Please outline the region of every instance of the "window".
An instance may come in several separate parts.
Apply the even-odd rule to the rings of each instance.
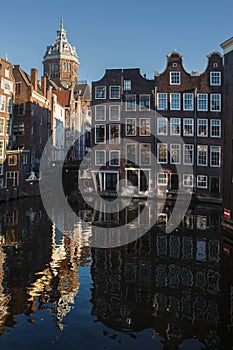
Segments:
[[[220,167],[220,157],[221,147],[219,146],[210,146],[210,166],[215,167]]]
[[[0,163],[0,175],[3,175],[3,165],[4,164]]]
[[[150,95],[143,94],[145,95],[140,95],[139,100],[139,110],[142,111],[149,111],[150,109]]]
[[[180,118],[170,118],[170,135],[180,135]]]
[[[207,111],[208,109],[208,94],[201,94],[201,93],[197,95],[197,110],[200,111]]]
[[[157,134],[160,135],[167,135],[167,118],[163,117],[158,117],[157,120]]]
[[[217,119],[211,119],[210,122],[210,136],[213,137],[221,137],[221,120]]]
[[[165,163],[163,164],[167,163],[167,144],[159,143],[157,145],[157,162],[160,163]]]
[[[140,136],[150,135],[150,119],[148,118],[140,118]]]
[[[95,89],[95,99],[105,99],[106,97],[106,87],[104,86],[96,86]]]
[[[151,148],[150,144],[140,144],[140,165],[144,166],[146,165],[150,165],[151,163],[151,151],[150,146]]]
[[[134,118],[126,118],[126,136],[136,136],[136,119]]]
[[[10,114],[12,114],[12,106],[13,106],[12,102],[12,98],[8,98],[8,108],[7,112]]]
[[[193,163],[193,157],[194,145],[190,144],[184,144],[183,147],[183,163],[186,165],[192,165]]]
[[[24,115],[24,111],[25,107],[24,103],[18,103],[20,104],[15,104],[14,107],[14,116],[20,116]]]
[[[170,85],[180,85],[180,72],[170,72]]]
[[[135,144],[126,144],[126,164],[129,165],[133,165],[133,167],[136,163],[137,165],[137,157],[136,150],[137,145]]]
[[[157,185],[166,186],[167,186],[168,180],[168,174],[166,173],[157,173]]]
[[[208,158],[207,160],[208,152],[208,146],[206,145],[197,145],[197,165],[200,166],[207,166],[207,162]]]
[[[13,127],[13,133],[15,136],[19,136],[24,135],[25,131],[24,127],[24,123],[16,123],[18,124],[14,124]]]
[[[170,96],[170,109],[173,110],[180,110],[180,93],[171,93]]]
[[[197,136],[202,137],[207,137],[208,135],[208,120],[206,119],[197,119]]]
[[[120,99],[120,86],[110,86],[110,99]]]
[[[2,77],[1,84],[1,88],[7,91],[5,92],[8,93],[8,91],[13,92],[13,83],[10,81],[6,79],[3,79]]]
[[[100,125],[100,124],[95,126],[95,143],[105,143],[106,141],[106,126],[104,125]]]
[[[21,90],[21,82],[16,82],[15,85],[15,92],[16,94],[20,94]]]
[[[183,109],[186,110],[193,110],[193,93],[184,93],[183,96]]]
[[[112,121],[119,121],[120,119],[120,106],[118,105],[110,105],[109,108],[109,120]]]
[[[186,187],[191,187],[192,189],[193,185],[193,175],[189,174],[183,174],[183,186]]]
[[[167,93],[157,93],[157,109],[160,110],[167,110]]]
[[[114,144],[119,144],[120,142],[120,125],[116,124],[110,124],[109,127],[109,143]]]
[[[221,111],[221,94],[211,94],[210,97],[210,102],[211,106],[210,110],[212,111],[219,112]]]
[[[96,105],[95,108],[95,120],[98,121],[105,121],[106,119],[106,106],[104,105]]]
[[[5,112],[6,98],[6,96],[2,95],[0,95],[0,110],[1,112]]]
[[[197,187],[200,188],[207,188],[207,176],[203,175],[198,175],[197,178]]]
[[[219,86],[221,85],[221,72],[210,72],[210,85]]]
[[[115,151],[110,151],[109,156],[109,162],[111,166],[119,166],[120,164],[120,151],[116,150],[117,151],[113,150]]]
[[[127,95],[126,97],[126,101],[125,110],[128,111],[135,111],[136,109],[136,95]]]
[[[28,156],[27,155],[23,155],[22,158],[22,164],[25,165],[28,163]]]
[[[6,174],[6,183],[7,187],[14,186],[18,186],[18,172],[16,171],[7,171]]]
[[[124,80],[124,91],[128,91],[131,90],[131,80]]]
[[[181,149],[181,145],[179,144],[171,144],[170,147],[170,160],[171,164],[180,164],[181,156],[180,158]]]
[[[183,135],[186,136],[193,136],[194,134],[194,120],[190,118],[184,118],[183,123]]]
[[[96,150],[95,153],[95,165],[97,165],[101,166],[106,165],[106,151],[104,150]]]
[[[4,133],[5,119],[4,118],[0,118],[0,135],[4,135]]]
[[[17,156],[15,155],[8,155],[8,164],[9,166],[13,166],[17,164]]]
[[[3,158],[4,156],[4,141],[2,140],[0,140],[0,158]]]

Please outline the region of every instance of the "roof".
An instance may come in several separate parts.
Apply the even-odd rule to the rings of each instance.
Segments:
[[[71,90],[53,90],[53,94],[54,94],[57,96],[57,100],[59,104],[63,106],[63,107],[71,105],[70,104]]]
[[[91,101],[91,90],[90,86],[86,83],[84,84],[78,84],[75,86],[74,93],[81,97],[83,99],[81,100],[87,101]]]

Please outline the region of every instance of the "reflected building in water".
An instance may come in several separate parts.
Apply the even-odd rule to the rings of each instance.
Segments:
[[[99,321],[114,331],[122,331],[130,334],[148,328],[154,328],[154,334],[160,336],[165,349],[176,349],[188,339],[196,339],[211,350],[218,349],[223,340],[219,323],[223,324],[221,286],[221,259],[222,249],[220,233],[219,209],[204,208],[189,210],[176,230],[168,234],[164,230],[164,222],[170,214],[168,207],[162,214],[158,225],[138,240],[125,246],[113,249],[104,249],[92,248],[92,255],[93,261],[91,270],[94,286],[92,292],[92,314],[96,316]]]
[[[26,199],[21,201],[20,207],[16,202],[9,202],[6,208],[1,207],[0,222],[1,231],[0,238],[0,334],[4,333],[5,327],[13,327],[17,322],[17,315],[23,314],[28,316],[28,321],[34,323],[34,314],[39,310],[43,310],[48,309],[53,317],[57,326],[62,330],[64,318],[70,310],[79,289],[78,272],[78,267],[82,259],[82,250],[80,246],[59,231],[55,227],[48,218],[39,199],[32,202]]]

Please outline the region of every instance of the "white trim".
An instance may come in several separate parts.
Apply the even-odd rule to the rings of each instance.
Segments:
[[[150,166],[151,164],[151,144],[149,143],[141,143],[140,145],[139,158],[139,162],[140,166]],[[149,153],[150,151],[149,160],[149,164],[142,164],[141,157],[142,159],[141,155],[142,157],[142,146],[145,146],[143,145],[149,146]]]
[[[184,118],[183,121],[183,136],[188,137],[193,137],[194,135],[194,119],[192,118]],[[187,120],[191,120],[192,122],[191,127],[192,125],[192,133],[190,134],[185,134],[185,123]],[[190,125],[189,123],[188,125]]]
[[[120,165],[120,150],[110,150],[109,153],[109,166],[119,167]],[[118,159],[119,163],[117,164],[111,164],[111,160],[112,160],[111,156],[113,152],[118,153]],[[117,158],[112,158],[115,159]]]
[[[181,94],[179,93],[172,92],[174,93],[170,93],[170,110],[181,110]],[[172,95],[175,95],[179,97],[179,106],[176,108],[172,108],[172,100],[175,100],[173,99],[175,98],[172,99]]]
[[[193,174],[183,174],[183,187],[193,188],[193,186],[194,180],[193,182],[194,179]],[[185,181],[188,181],[190,181],[186,179],[186,180],[185,179],[185,177],[190,177],[191,179],[191,185],[185,184]]]
[[[98,99],[106,99],[106,86],[95,86],[95,97],[96,101]],[[103,90],[103,97],[97,97],[97,90],[102,88]]]
[[[197,119],[197,136],[200,137],[208,137],[208,119],[198,118]],[[200,124],[198,123],[201,121],[206,121],[206,135],[203,135],[199,133],[199,128]]]
[[[170,74],[170,85],[180,85],[181,83],[181,75],[179,71],[171,71]],[[177,83],[172,83],[172,75],[174,74],[178,75],[179,79],[178,78],[179,82]]]
[[[168,133],[168,121],[167,117],[158,117],[157,120],[157,135],[167,135]],[[159,122],[161,121],[165,121],[165,124],[161,127],[165,127],[165,131],[167,132],[163,133],[165,132],[159,132]]]
[[[187,93],[183,93],[183,110],[186,111],[193,111],[194,107],[194,94],[192,93],[185,92]],[[185,97],[189,95],[191,95],[191,108],[185,108],[185,101],[186,101]]]
[[[210,168],[211,167],[219,168],[221,165],[221,146],[213,145],[215,146],[210,146]],[[211,150],[215,147],[219,149],[219,165],[213,165],[211,164],[212,162],[212,155],[213,151]]]
[[[162,164],[167,164],[168,162],[168,144],[166,143],[161,142],[157,143],[157,163]],[[159,145],[165,145],[166,147],[166,161],[162,162],[164,161],[159,161]]]
[[[109,86],[109,99],[118,99],[116,100],[120,99],[121,95],[120,94],[120,86],[118,85],[113,85]],[[112,93],[112,88],[118,88],[118,97],[111,97]]]
[[[151,124],[150,120],[152,119],[148,118],[140,118],[139,121],[139,135],[142,136],[146,137],[151,135]],[[142,120],[146,120],[146,124],[148,120],[149,122],[149,133],[147,134],[141,134],[142,123],[141,125]],[[146,126],[147,128],[147,125]]]
[[[95,150],[95,166],[105,166],[106,164],[106,150]],[[104,159],[103,163],[99,163],[99,165],[96,160],[97,160],[97,154],[98,152],[104,154]]]
[[[106,106],[102,104],[98,104],[100,105],[95,105],[95,121],[105,121],[106,119]],[[99,107],[103,108],[104,113],[103,114],[103,119],[98,119],[96,118],[97,114],[97,109],[101,108]]]
[[[118,104],[114,104],[116,105],[110,105],[109,108],[109,120],[114,122],[119,121],[120,121],[121,113],[120,107],[122,107]],[[116,119],[112,119],[112,115],[111,108],[113,107],[118,109],[118,118]]]
[[[109,124],[109,144],[120,144],[121,140],[121,129],[120,124]],[[111,127],[118,127],[118,141],[116,142],[112,141],[111,138]]]
[[[158,174],[157,172],[157,186],[167,186],[168,184],[168,173],[163,172],[159,172]],[[159,175],[165,175],[165,181],[167,182],[163,183],[159,183]]]
[[[213,112],[221,112],[221,95],[220,93],[213,93],[211,94],[210,95],[210,111]],[[220,97],[219,100],[219,105],[220,105],[218,110],[212,109],[212,100],[213,96],[218,96]]]
[[[129,118],[131,117],[125,119],[125,136],[130,136],[128,137],[136,136],[137,132],[137,127],[136,118]],[[133,134],[127,134],[127,124],[129,125],[133,125],[131,124],[130,124],[126,121],[131,120],[135,121],[134,125],[135,127],[135,133]]]
[[[168,94],[163,92],[158,92],[157,95],[157,106],[156,104],[157,110],[167,110],[168,108]],[[159,105],[159,99],[160,101],[159,95],[165,95],[165,99],[161,99],[164,100],[165,100],[165,108],[160,108]]]
[[[207,167],[208,165],[208,145],[201,145],[197,145],[197,164],[198,166],[202,166]],[[198,148],[199,146],[201,147],[205,147],[206,151],[205,150],[206,154],[206,164],[201,164],[199,163]]]
[[[139,97],[139,111],[148,112],[150,111],[150,101],[151,95],[149,94],[140,94]],[[149,100],[149,107],[141,108],[141,97],[143,96],[147,96]]]
[[[197,175],[197,186],[199,188],[208,188],[208,176],[206,175]],[[199,176],[200,178],[201,176],[205,178],[206,179],[205,183],[206,181],[206,186],[202,186],[198,185],[199,182],[205,182],[203,181],[198,180]]]
[[[126,165],[128,165],[127,161],[128,159],[127,154],[128,156],[127,147],[127,146],[131,146],[133,145],[135,149],[135,164],[137,164],[138,160],[137,148],[137,144],[135,143],[126,143],[125,146],[125,151]]]
[[[171,117],[169,122],[170,130],[170,135],[173,136],[181,135],[181,118],[177,117]],[[171,121],[175,119],[179,121],[179,133],[176,133],[172,132],[172,124],[173,122]]]
[[[204,93],[201,93],[197,94],[197,111],[208,111],[208,94]],[[200,95],[205,96],[206,106],[206,108],[205,109],[199,108],[199,104],[200,100],[199,102],[200,98]]]
[[[106,144],[106,125],[104,124],[96,124],[95,127],[95,143],[98,144]],[[104,141],[102,142],[97,142],[96,139],[96,131],[99,126],[104,126]]]
[[[176,143],[172,143],[171,145],[170,143],[170,163],[173,164],[181,164],[181,145]],[[172,146],[178,146],[177,151],[178,149],[179,155],[179,162],[177,162],[173,161],[172,154]]]
[[[193,165],[194,163],[194,144],[183,144],[183,164],[186,165]],[[192,161],[193,162],[189,163],[185,162],[185,147],[187,146],[191,146],[192,152],[192,157],[190,157]]]
[[[2,119],[3,123],[3,129],[2,134],[0,131],[0,135],[3,136],[5,135],[5,118],[1,117],[0,118],[0,122]]]
[[[221,119],[211,119],[210,122],[210,137],[215,138],[221,138],[222,130],[222,125],[221,127],[222,122],[221,124]],[[212,134],[212,126],[213,128],[212,122],[214,121],[218,121],[220,122],[219,127],[219,132],[220,130],[219,135],[220,136],[216,136]]]
[[[210,86],[221,86],[221,76],[221,72],[219,71],[211,71],[210,74]],[[212,83],[213,75],[214,74],[215,74],[218,73],[219,77],[219,81],[220,83],[218,84],[216,84]]]

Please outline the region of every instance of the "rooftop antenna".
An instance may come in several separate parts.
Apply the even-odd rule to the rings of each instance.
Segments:
[[[6,52],[5,56],[5,60],[8,61],[8,54]]]
[[[64,29],[64,22],[62,17],[60,20],[60,30]]]

